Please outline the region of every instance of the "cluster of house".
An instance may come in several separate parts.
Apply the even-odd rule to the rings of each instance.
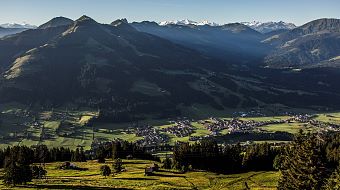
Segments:
[[[169,137],[166,135],[161,133],[161,131],[151,126],[143,126],[145,127],[140,127],[136,128],[135,135],[138,137],[143,137],[143,139],[137,140],[136,143],[142,146],[152,146],[166,143],[169,141]]]
[[[308,123],[314,116],[315,115],[303,114],[298,114],[300,115],[295,115],[288,119],[286,120],[289,122],[293,121],[303,123]]]
[[[262,121],[246,120],[248,121],[237,119],[239,118],[234,118],[230,120],[224,120],[215,118],[211,118],[213,122],[205,125],[208,130],[214,135],[218,135],[219,132],[226,129],[231,133],[238,132],[243,132],[252,131],[257,128],[263,126],[267,125],[276,124],[286,123],[288,121],[284,120],[274,120]]]
[[[215,118],[211,118],[212,122],[207,122],[203,123],[206,127],[211,133],[212,135],[216,135],[221,131],[227,129],[230,133],[237,132],[241,132],[252,131],[255,129],[262,131],[258,127],[269,125],[287,123],[296,122],[309,124],[315,127],[326,130],[339,131],[340,131],[340,125],[318,121],[313,119],[315,117],[314,115],[304,114],[297,114],[290,117],[290,118],[278,120],[259,121],[249,120],[247,121],[234,118],[230,120],[224,120]],[[193,141],[198,139],[199,141],[199,137],[191,137]]]
[[[151,126],[147,125],[145,126],[140,126],[135,129],[135,135],[138,137],[144,137],[150,135],[158,134],[160,132],[155,128]]]
[[[312,126],[317,128],[322,131],[332,131],[339,132],[340,130],[340,125],[338,124],[326,122],[319,121],[317,120],[312,119],[307,123],[311,125],[312,125]]]
[[[182,121],[178,121],[175,126],[168,127],[163,129],[162,131],[168,133],[175,135],[177,137],[185,137],[189,136],[195,132],[195,128],[192,126],[190,121],[189,120],[186,120]]]

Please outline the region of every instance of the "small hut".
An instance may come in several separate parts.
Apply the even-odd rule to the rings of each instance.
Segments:
[[[145,168],[145,176],[150,176],[154,174],[154,172],[155,172],[159,171],[159,167],[158,164],[154,163],[150,166]]]

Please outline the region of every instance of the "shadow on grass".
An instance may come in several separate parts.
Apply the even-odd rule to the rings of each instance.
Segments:
[[[132,165],[145,164],[152,164],[149,162],[123,162],[124,165]]]
[[[121,188],[103,187],[99,187],[85,186],[81,186],[63,185],[36,185],[32,186],[21,186],[25,188],[40,189],[53,189],[57,190],[59,189],[63,189],[68,190],[66,189],[77,190],[83,189],[94,190],[107,190],[111,189],[116,190],[131,190],[126,188]]]
[[[115,178],[113,179],[122,180],[148,180],[148,181],[152,180],[156,180],[157,179],[143,178]]]
[[[166,172],[174,174],[185,174],[183,172],[177,171],[168,170],[160,169],[159,172]]]
[[[186,176],[176,175],[162,174],[158,173],[154,173],[150,176],[164,177],[184,177]]]

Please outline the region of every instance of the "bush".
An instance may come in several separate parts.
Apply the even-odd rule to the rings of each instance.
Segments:
[[[100,172],[101,170],[101,175],[105,176],[106,177],[110,175],[111,175],[111,170],[109,166],[105,165],[103,165],[102,167],[101,165]]]
[[[43,167],[39,166],[34,166],[30,169],[32,170],[32,175],[33,179],[41,179],[45,177],[47,173],[47,172]]]
[[[162,168],[167,169],[172,169],[172,160],[168,157],[167,157],[163,160],[162,164],[163,162],[163,164]]]
[[[104,157],[99,157],[97,161],[99,162],[97,163],[105,163],[106,162]]]
[[[116,173],[120,173],[123,169],[123,164],[121,159],[115,159],[113,164],[113,168]]]

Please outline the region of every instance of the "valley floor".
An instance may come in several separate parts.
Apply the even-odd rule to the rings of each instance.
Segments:
[[[107,142],[117,138],[133,142],[143,139],[145,135],[136,135],[136,128],[144,127],[148,125],[154,128],[143,132],[146,133],[157,130],[158,139],[165,137],[166,139],[155,143],[160,144],[167,143],[171,145],[178,141],[185,142],[194,142],[199,139],[207,137],[221,137],[220,140],[228,143],[233,142],[238,142],[245,143],[249,141],[258,142],[282,142],[286,141],[279,138],[270,139],[262,138],[252,138],[252,136],[245,138],[240,138],[236,136],[228,135],[231,131],[228,129],[221,129],[215,134],[208,130],[208,126],[214,123],[216,119],[222,119],[231,120],[233,116],[225,112],[224,116],[217,116],[212,113],[213,119],[208,117],[204,119],[194,121],[186,119],[194,132],[178,136],[168,131],[168,129],[176,125],[174,121],[164,120],[154,120],[150,119],[138,122],[138,126],[134,123],[96,123],[89,125],[88,122],[94,117],[98,115],[97,111],[85,108],[75,110],[63,108],[49,110],[31,109],[19,104],[9,104],[5,105],[0,105],[0,148],[4,148],[15,145],[23,145],[30,146],[38,144],[44,144],[50,147],[67,147],[74,149],[80,146],[89,151],[94,141],[99,142]],[[267,124],[240,131],[256,132],[267,133],[267,136],[275,132],[287,132],[293,134],[297,133],[301,129],[305,131],[313,131],[328,130],[310,124],[309,121],[294,121],[290,122]],[[314,115],[313,119],[318,122],[340,125],[340,112],[326,113],[322,113],[308,112],[308,110],[290,110],[296,113],[310,113]],[[292,117],[283,112],[278,116],[273,115],[259,116],[253,116],[241,117],[240,120],[248,122],[259,122],[287,120]],[[194,140],[189,140],[191,136]],[[207,110],[206,113],[211,113]]]
[[[5,187],[1,180],[0,185],[0,189],[92,189],[96,190],[105,189],[137,189],[141,190],[146,189],[214,189],[218,190],[223,189],[230,190],[245,189],[246,184],[252,189],[276,189],[277,183],[279,176],[279,172],[252,172],[239,174],[225,175],[221,175],[209,172],[201,171],[195,171],[182,174],[175,171],[161,170],[159,172],[155,172],[153,176],[144,176],[144,169],[153,163],[152,161],[138,160],[124,160],[125,171],[106,178],[100,175],[100,166],[105,164],[100,164],[95,161],[89,161],[85,163],[75,163],[76,166],[90,169],[87,171],[61,170],[56,168],[63,163],[52,163],[46,165],[47,172],[47,179],[35,180],[33,182],[23,186],[18,186],[13,188]],[[107,165],[111,166],[113,161],[107,161]]]

